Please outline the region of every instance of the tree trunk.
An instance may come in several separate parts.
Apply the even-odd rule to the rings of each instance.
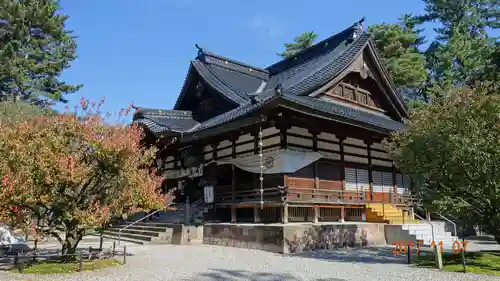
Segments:
[[[76,254],[77,247],[83,236],[79,231],[72,229],[67,229],[65,233],[65,240],[63,241],[62,248],[62,259],[64,262],[68,262],[75,261],[77,257],[75,254]]]
[[[496,232],[495,236],[494,234],[494,238],[498,245],[499,243],[500,245],[500,233],[499,232]]]

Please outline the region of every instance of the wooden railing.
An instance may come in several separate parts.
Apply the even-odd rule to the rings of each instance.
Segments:
[[[261,190],[253,188],[246,190],[235,190],[234,196],[231,191],[219,192],[215,191],[215,198],[216,202],[226,203],[228,202],[261,201]],[[282,202],[286,199],[284,187],[274,187],[272,188],[264,188],[262,193],[262,198],[266,201]]]
[[[366,193],[361,191],[348,191],[340,190],[322,189],[300,188],[295,187],[292,189],[287,189],[287,202],[304,202],[327,203],[336,203],[334,202],[342,203],[346,202],[357,203],[366,202]]]
[[[316,189],[308,187],[280,187],[264,188],[262,196],[264,202],[270,202],[308,203],[351,204],[376,203],[385,203],[397,206],[413,206],[418,204],[417,196],[408,194],[397,194],[391,191],[385,196],[378,198],[374,198],[370,196],[370,191],[344,190],[321,189]],[[232,186],[226,186],[216,187],[215,196],[215,201],[220,203],[261,201],[261,190],[252,185],[237,185],[234,192],[228,191]]]

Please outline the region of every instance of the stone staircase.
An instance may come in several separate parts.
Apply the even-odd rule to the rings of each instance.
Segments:
[[[137,223],[124,229],[125,226],[130,225],[133,221],[119,221],[104,231],[103,237],[114,240],[119,240],[139,244],[170,244],[171,242],[173,230],[171,223],[164,223],[152,221],[140,222]]]
[[[373,222],[395,224],[420,224],[420,221],[415,219],[401,208],[398,208],[390,204],[375,203],[371,203],[366,205],[366,220],[369,222]]]
[[[140,213],[135,214],[126,220],[117,221],[104,231],[103,236],[108,239],[117,240],[140,244],[170,244],[172,239],[173,226],[186,223],[186,213],[190,218],[187,223],[197,222],[199,223],[203,222],[205,207],[201,201],[197,201],[189,206],[189,212],[186,212],[186,204],[174,204],[175,211],[163,211],[153,215],[141,221],[136,222],[148,214]]]
[[[435,246],[438,246],[442,241],[442,248],[446,251],[451,251],[453,246],[454,241],[458,240],[457,236],[452,236],[452,233],[444,230],[444,226],[443,228],[436,224],[433,224],[434,228],[434,240],[432,234],[432,227],[427,223],[421,223],[419,224],[404,224],[401,226],[403,230],[407,230],[410,235],[414,236],[416,240],[422,241],[422,246],[431,247],[434,241]]]

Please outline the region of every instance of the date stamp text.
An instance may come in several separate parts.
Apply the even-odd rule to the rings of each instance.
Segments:
[[[400,241],[392,243],[394,247],[392,251],[393,255],[408,254],[413,254],[414,251],[418,255],[420,254],[420,250],[423,243],[421,241],[413,242]],[[457,254],[461,252],[464,252],[467,246],[467,241],[459,241],[455,240],[451,246],[451,254]],[[442,253],[445,251],[445,247],[443,245],[443,241],[436,242],[432,240],[431,248],[438,247],[440,248],[440,252]]]

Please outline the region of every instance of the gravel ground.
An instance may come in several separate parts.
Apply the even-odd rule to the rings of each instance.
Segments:
[[[127,258],[127,264],[119,268],[109,269],[98,272],[89,272],[71,275],[33,276],[14,274],[0,273],[0,280],[5,281],[23,280],[42,281],[110,281],[114,280],[125,281],[167,281],[171,280],[208,281],[222,280],[231,281],[247,280],[256,281],[297,281],[301,280],[320,281],[355,281],[368,280],[372,281],[429,280],[449,281],[460,280],[500,280],[499,277],[484,276],[471,274],[451,273],[428,269],[413,268],[403,264],[405,257],[395,257],[390,255],[390,248],[377,248],[357,250],[347,250],[323,251],[295,256],[285,256],[261,251],[226,247],[202,245],[196,246],[156,245],[158,246],[131,246],[129,250],[133,255]]]

